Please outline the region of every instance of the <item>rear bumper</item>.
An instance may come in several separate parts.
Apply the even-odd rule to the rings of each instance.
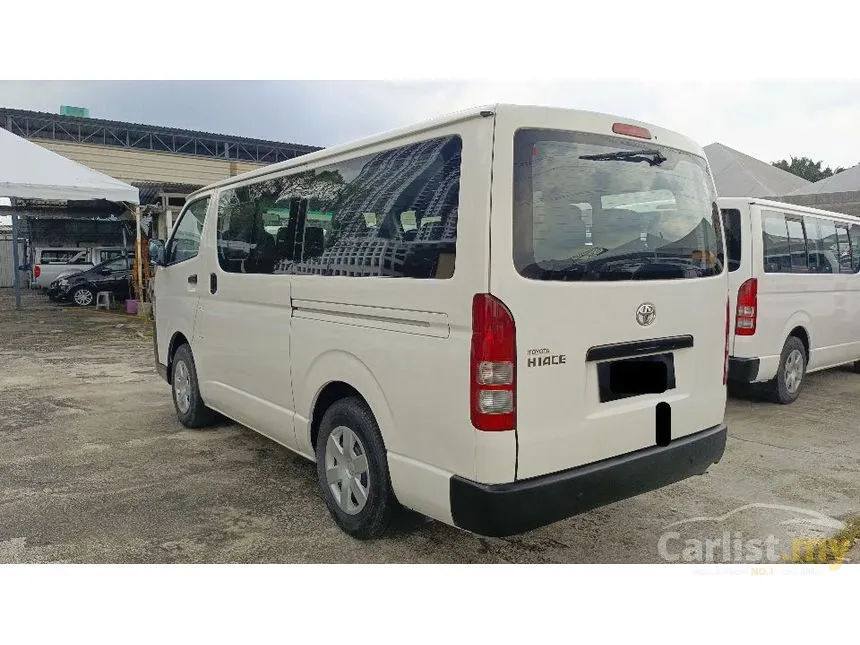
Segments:
[[[509,536],[531,530],[592,509],[662,487],[705,472],[709,466],[720,461],[724,452],[728,428],[723,424],[673,441],[665,447],[655,446],[561,472],[506,484],[488,485],[470,481],[454,475],[450,480],[450,500],[452,517],[456,526],[480,535],[491,537]]]
[[[758,376],[760,365],[760,358],[743,358],[729,357],[729,366],[728,377],[730,381],[742,383],[750,383],[755,382]]]

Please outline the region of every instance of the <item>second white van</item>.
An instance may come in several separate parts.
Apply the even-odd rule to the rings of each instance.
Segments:
[[[729,377],[733,383],[764,388],[777,403],[790,404],[798,398],[807,373],[851,363],[860,371],[860,218],[791,204],[751,198],[720,198],[718,202],[724,221],[732,316]]]
[[[316,462],[321,493],[336,524],[357,539],[380,536],[399,506],[485,536],[511,535],[702,473],[721,458],[724,449],[728,326],[727,279],[714,185],[703,150],[683,135],[627,119],[573,110],[502,105],[476,109],[308,155],[225,180],[191,195],[165,246],[153,244],[151,256],[156,259],[154,348],[158,372],[170,383],[177,416],[188,428],[205,425],[216,410]]]

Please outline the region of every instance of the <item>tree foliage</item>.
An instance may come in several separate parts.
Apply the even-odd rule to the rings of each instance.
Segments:
[[[832,176],[846,169],[842,167],[838,167],[834,170],[829,167],[823,167],[823,162],[819,160],[817,162],[808,157],[798,157],[792,156],[789,160],[782,160],[771,163],[772,165],[811,182],[815,182]]]

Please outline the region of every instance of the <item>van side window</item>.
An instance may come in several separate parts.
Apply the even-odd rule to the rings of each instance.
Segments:
[[[842,273],[853,273],[852,262],[852,256],[849,237],[848,226],[840,223],[836,225],[839,265],[839,271]]]
[[[849,230],[849,239],[851,248],[852,268],[855,273],[860,272],[860,225],[854,223]]]
[[[764,270],[768,273],[791,273],[791,259],[786,221],[783,214],[770,211],[762,211],[764,262]]]
[[[805,273],[809,272],[809,264],[807,254],[806,238],[802,219],[795,217],[786,217],[786,221],[791,259],[791,271],[797,273]]]
[[[835,223],[833,220],[825,219],[819,219],[818,223],[824,249],[824,258],[828,263],[830,267],[829,273],[839,273],[839,268],[837,238]]]
[[[289,198],[283,199],[280,193],[284,187],[274,180],[222,191],[218,201],[217,232],[217,248],[219,265],[225,272],[273,274],[276,261],[276,254],[279,250],[281,211],[289,209]]]
[[[827,251],[824,238],[825,230],[822,226],[823,220],[811,217],[804,217],[804,227],[806,232],[809,263],[809,271],[813,273],[834,273],[834,268],[833,263],[829,257]]]
[[[191,202],[184,210],[179,220],[174,228],[174,232],[168,243],[165,253],[166,265],[176,264],[195,257],[198,255],[204,221],[209,202],[209,196]]]
[[[218,257],[223,270],[233,272],[369,277],[448,278],[453,275],[456,246],[462,142],[459,137],[446,137],[408,145],[294,174],[223,191],[218,202]]]
[[[740,267],[741,262],[742,244],[741,217],[739,209],[723,209],[722,211],[727,250],[727,262],[729,272],[737,271]]]

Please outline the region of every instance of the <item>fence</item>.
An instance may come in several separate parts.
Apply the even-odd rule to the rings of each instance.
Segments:
[[[13,246],[11,236],[11,232],[4,231],[0,231],[0,288],[14,286],[13,257]],[[19,264],[23,264],[26,260],[24,254],[24,243],[19,240]],[[23,271],[20,274],[21,285],[26,288],[28,284],[29,275]]]

